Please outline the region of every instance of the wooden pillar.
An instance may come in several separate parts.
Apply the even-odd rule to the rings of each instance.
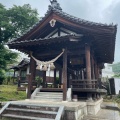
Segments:
[[[15,74],[16,72],[14,68],[14,75],[12,79],[13,79],[13,84],[15,79]]]
[[[14,78],[15,76],[16,70],[14,68]]]
[[[54,69],[54,88],[56,88],[56,69]]]
[[[36,67],[36,63],[32,57],[30,57],[30,74],[28,76],[28,91],[27,98],[30,98],[32,89],[32,81],[35,80]]]
[[[28,76],[28,90],[27,95],[27,99],[30,99],[31,95],[31,90],[32,84],[31,73],[29,73]]]
[[[20,76],[17,76],[18,86],[19,88],[20,86]]]
[[[67,73],[67,88],[70,88],[71,87],[70,83],[71,85],[70,77],[70,73]]]
[[[98,66],[96,62],[95,63],[95,79],[98,79]]]
[[[59,70],[59,83],[61,86],[62,82],[62,70]]]
[[[31,79],[33,81],[35,81],[36,69],[36,62],[35,61],[31,56],[30,61],[30,67]]]
[[[90,45],[89,44],[85,44],[85,51],[86,65],[86,75],[88,82],[86,83],[88,83],[87,87],[89,88],[93,87],[92,86],[88,84],[91,83],[91,65],[90,52]],[[88,101],[92,101],[92,93],[89,93],[88,91],[87,96]]]
[[[46,71],[43,71],[43,87],[47,86],[46,85]],[[50,76],[49,75],[49,77],[50,77]]]
[[[99,79],[100,73],[100,69],[98,65],[97,68],[97,73]]]
[[[85,51],[86,65],[86,71],[87,79],[90,80],[91,80],[91,68],[90,55],[90,45],[89,44],[85,44]]]
[[[18,78],[18,87],[22,86],[21,85],[20,82],[21,84],[21,69],[19,69],[18,75],[17,80]]]
[[[63,101],[66,101],[67,95],[67,49],[65,49],[63,56],[63,79],[62,77],[63,81]]]
[[[91,60],[91,67],[92,75],[92,79],[95,79],[94,66],[94,60],[92,55]]]
[[[84,70],[82,70],[82,80],[84,80]]]

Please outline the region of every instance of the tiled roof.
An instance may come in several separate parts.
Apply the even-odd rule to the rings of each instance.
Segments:
[[[35,43],[37,44],[39,41],[39,44],[46,43],[48,43],[48,40],[50,42],[54,42],[60,40],[65,40],[63,41],[68,40],[69,40],[70,37],[80,38],[82,36],[78,34],[67,34],[63,36],[52,37],[48,38],[43,38],[31,40],[19,41],[12,41],[6,44],[9,45],[21,45],[19,44],[24,45],[22,44],[26,45],[30,43],[36,44]],[[67,40],[67,38],[68,38],[68,39]]]
[[[30,59],[26,58],[24,58],[18,65],[14,66],[13,66],[9,69],[18,69],[24,66],[29,64],[30,63]]]
[[[60,6],[56,7],[54,5],[54,7],[51,5],[49,5],[49,8],[44,17],[43,17],[38,21],[40,22],[38,22],[27,30],[28,31],[24,32],[25,33],[21,35],[11,41],[16,41],[17,40],[23,36],[28,34],[29,33],[35,28],[43,22],[47,17],[47,15],[48,17],[50,13],[53,12],[58,15],[70,21],[81,25],[81,24],[86,26],[91,27],[91,26],[94,27],[107,29],[111,29],[111,30],[115,29],[117,25],[109,24],[110,25],[99,23],[97,23],[85,20],[71,15],[66,13],[67,12],[63,12]]]

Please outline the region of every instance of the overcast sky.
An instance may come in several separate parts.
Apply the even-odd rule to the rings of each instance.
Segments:
[[[115,58],[115,62],[120,62],[120,0],[58,0],[58,1],[64,12],[66,12],[77,17],[82,18],[86,20],[97,22],[111,24],[109,23],[118,24],[118,27],[116,41]],[[0,4],[1,3],[8,8],[12,7],[14,5],[21,5],[30,3],[29,4],[33,7],[31,8],[36,8],[41,17],[45,14],[48,8],[49,3],[50,4],[49,0],[0,0]]]

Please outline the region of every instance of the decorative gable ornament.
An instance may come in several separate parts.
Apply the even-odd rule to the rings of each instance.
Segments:
[[[56,22],[56,21],[57,20],[53,19],[49,22],[51,27],[54,27]]]
[[[61,10],[63,9],[61,8],[59,2],[58,4],[57,0],[50,0],[51,5],[49,7],[54,9]]]

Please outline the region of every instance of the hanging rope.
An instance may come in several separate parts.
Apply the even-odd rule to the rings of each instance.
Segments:
[[[48,69],[49,72],[50,68],[54,69],[55,68],[54,63],[59,57],[61,57],[64,52],[64,48],[62,52],[63,53],[61,53],[55,58],[49,61],[41,61],[37,59],[31,55],[31,57],[35,60],[37,65],[37,69],[43,70],[46,71]],[[44,70],[43,68],[44,66]],[[52,66],[52,67],[51,68],[51,66]]]
[[[31,57],[35,60],[37,64],[48,64],[53,63],[60,57],[61,57],[64,52],[64,49],[62,53],[61,53],[55,58],[49,61],[42,61],[38,60],[34,57],[31,55]]]

